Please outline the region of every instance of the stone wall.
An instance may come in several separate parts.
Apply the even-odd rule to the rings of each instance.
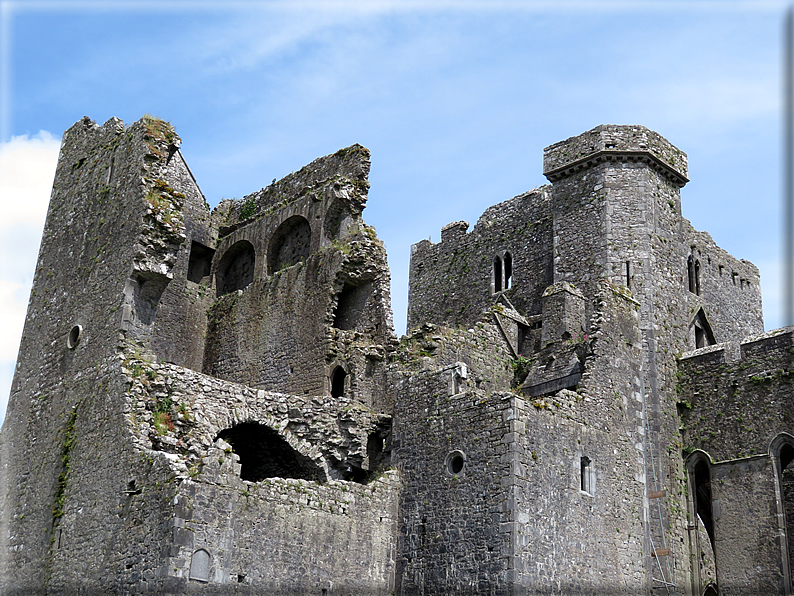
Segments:
[[[155,197],[157,175],[178,139],[168,124],[148,118],[126,129],[118,119],[111,119],[100,128],[86,117],[65,132],[33,285],[8,412],[0,438],[3,467],[0,532],[9,540],[0,557],[0,573],[5,583],[26,591],[41,590],[54,574],[51,562],[69,502],[93,503],[101,497],[90,479],[123,477],[125,444],[121,437],[117,406],[107,377],[121,334],[144,341],[151,335],[153,316],[160,293],[169,283],[180,244],[184,241],[184,225],[174,215],[179,196]],[[91,450],[107,441],[109,459],[89,463]],[[113,533],[113,516],[105,509],[94,521],[108,521],[106,532]],[[105,540],[99,537],[89,545],[99,553]],[[79,468],[81,477],[71,470]]]
[[[168,123],[149,117],[127,128],[114,118],[100,128],[85,118],[65,134],[6,422],[0,436],[0,535],[6,536],[0,566],[5,593],[83,593],[398,594],[487,593],[655,594],[667,583],[699,595],[713,579],[724,594],[785,592],[791,581],[790,525],[794,519],[794,438],[789,377],[794,330],[788,329],[739,342],[763,329],[758,270],[724,252],[681,216],[680,189],[687,181],[687,156],[651,130],[634,126],[603,126],[545,149],[544,173],[553,183],[487,209],[469,234],[465,221],[444,226],[439,244],[422,241],[412,247],[409,298],[409,334],[398,343],[393,335],[385,248],[361,217],[368,193],[369,152],[358,144],[323,158],[239,201],[224,201],[211,214],[179,150],[180,140]]]
[[[451,223],[443,229],[440,243],[434,244],[424,240],[412,246],[409,284],[408,328],[412,329],[426,322],[454,326],[470,326],[481,318],[483,311],[492,306],[498,294],[502,293],[525,315],[540,314],[542,292],[552,283],[551,270],[552,241],[549,196],[548,189],[542,187],[486,209],[471,232],[465,233],[469,225],[464,222]],[[505,271],[505,261],[510,260],[510,282]],[[501,278],[499,283],[495,277],[497,270]]]
[[[211,270],[218,281],[217,299],[208,312],[208,334],[203,370],[211,375],[265,389],[310,395],[340,393],[332,388],[332,378],[338,366],[345,372],[344,390],[372,406],[383,408],[389,406],[380,400],[385,391],[384,364],[396,341],[393,331],[389,289],[389,272],[383,245],[359,217],[366,200],[369,154],[363,147],[355,146],[314,162],[283,180],[228,207],[227,214]],[[248,277],[234,286],[230,269],[245,254],[250,254],[253,262]],[[241,253],[243,245],[249,253]]]
[[[679,367],[679,404],[685,452],[706,462],[709,474],[700,485],[710,491],[712,507],[699,513],[713,528],[717,583],[724,594],[759,593],[782,593],[791,582],[791,536],[786,519],[794,512],[794,501],[791,494],[791,458],[784,449],[794,450],[792,431],[794,404],[791,388],[792,328],[787,328],[749,338],[740,344],[720,344],[683,354]],[[690,494],[696,494],[696,475],[690,471]],[[694,502],[689,506],[694,514],[698,513],[698,504]],[[709,547],[700,540],[700,549]]]

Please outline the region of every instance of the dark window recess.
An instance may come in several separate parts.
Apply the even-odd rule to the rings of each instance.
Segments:
[[[462,472],[466,463],[466,457],[464,453],[458,449],[449,453],[445,461],[445,466],[448,473],[453,476]]]
[[[204,277],[210,275],[211,265],[215,252],[214,250],[196,241],[192,241],[189,259],[187,278],[188,280],[196,283],[200,283]]]
[[[285,220],[277,229],[271,238],[268,249],[268,274],[271,275],[282,269],[292,266],[306,259],[310,252],[311,230],[309,222],[302,216],[296,215]]]
[[[694,466],[695,484],[695,509],[697,515],[703,523],[710,540],[712,552],[714,548],[714,528],[712,510],[712,497],[710,485],[710,471],[707,463],[701,460]]]
[[[367,454],[369,462],[369,467],[370,477],[386,467],[390,464],[390,452],[386,451],[386,436],[381,432],[376,432],[368,434],[367,449]]]
[[[789,560],[790,568],[794,570],[794,546],[791,545],[793,532],[790,528],[794,528],[794,447],[789,442],[781,448],[779,456],[780,462],[780,483],[783,500],[783,505],[786,527],[788,528],[789,544]]]
[[[343,330],[354,330],[363,331],[365,327],[370,326],[373,318],[367,307],[372,293],[372,282],[367,282],[357,286],[346,282],[338,296],[336,308],[334,315],[333,327]]]
[[[626,283],[626,287],[630,289],[631,285],[631,274],[630,261],[626,261],[625,263]]]
[[[241,240],[230,247],[223,256],[218,265],[216,273],[217,283],[217,295],[221,296],[245,288],[254,280],[255,252],[253,245],[245,240]]]
[[[592,463],[591,459],[585,456],[582,456],[580,462],[580,489],[584,492],[591,494],[593,490],[592,481]]]
[[[695,259],[695,291],[696,295],[701,295],[700,280],[700,265],[699,260]]]
[[[217,437],[229,443],[234,451],[240,458],[242,480],[255,482],[274,477],[300,479],[323,482],[325,478],[324,471],[308,457],[295,450],[277,431],[256,422],[244,422],[223,431]]]
[[[148,325],[153,322],[158,308],[160,299],[170,279],[162,274],[149,272],[136,275],[134,279],[133,290],[133,298],[135,309],[136,318],[143,324]]]
[[[342,397],[345,393],[345,381],[347,374],[341,366],[337,366],[334,370],[331,376],[331,397]]]
[[[695,316],[692,322],[692,326],[694,329],[695,347],[700,348],[716,344],[716,340],[710,325],[706,317],[704,310],[701,308]]]
[[[348,207],[341,199],[336,199],[326,213],[323,224],[324,234],[328,240],[333,240],[340,237],[340,233],[344,231],[345,225],[343,225],[351,219],[351,215]]]
[[[503,289],[502,284],[502,261],[500,257],[496,256],[493,263],[494,283],[494,291],[497,292],[501,291]]]
[[[700,295],[700,280],[699,282],[700,265],[699,261],[695,259],[693,255],[690,255],[687,263],[688,283],[689,291],[697,295]]]
[[[506,251],[501,255],[495,255],[493,262],[493,291],[496,293],[505,290],[511,289],[513,284],[513,262],[511,253]]]
[[[696,348],[701,348],[707,346],[706,339],[706,334],[702,327],[697,324],[695,326],[695,338]]]

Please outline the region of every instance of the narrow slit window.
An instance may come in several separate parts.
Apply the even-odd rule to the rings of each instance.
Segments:
[[[512,261],[512,257],[510,253],[506,252],[504,256],[503,264],[504,268],[504,289],[510,289],[512,286],[512,280],[513,272]]]
[[[630,261],[626,261],[625,264],[626,283],[626,287],[629,288],[631,287],[631,276],[630,265]]]
[[[593,488],[592,475],[592,460],[588,457],[582,456],[580,460],[580,490],[591,495]]]
[[[700,274],[700,265],[699,260],[695,259],[695,292],[697,296],[701,294],[699,274]]]

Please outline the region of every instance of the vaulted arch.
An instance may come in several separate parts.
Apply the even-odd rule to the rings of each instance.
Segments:
[[[253,280],[256,257],[253,245],[248,240],[241,240],[232,245],[224,254],[218,264],[216,271],[216,279],[217,295],[221,296],[247,287]]]
[[[284,268],[289,267],[305,260],[310,253],[311,233],[311,226],[305,218],[299,215],[295,215],[282,222],[273,234],[269,242],[267,259],[268,267],[268,274],[270,275]]]

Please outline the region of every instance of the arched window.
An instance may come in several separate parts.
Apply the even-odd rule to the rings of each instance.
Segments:
[[[510,252],[505,252],[503,261],[504,273],[504,289],[510,289],[512,286],[512,277],[513,273],[512,268],[512,257]]]
[[[687,263],[688,285],[689,291],[697,295],[700,295],[700,283],[699,279],[700,269],[700,265],[699,260],[696,259],[693,254],[689,255]]]
[[[345,370],[341,366],[337,366],[334,370],[331,376],[331,397],[342,397],[345,393],[345,381],[347,374]]]
[[[210,568],[210,564],[211,560],[208,551],[203,549],[199,549],[192,554],[191,559],[189,575],[190,579],[205,582],[209,582]]]
[[[696,295],[700,295],[701,292],[700,287],[700,265],[699,260],[695,259],[695,291]]]
[[[511,289],[513,285],[513,260],[512,255],[509,251],[505,251],[494,256],[493,263],[492,282],[493,292],[496,293],[506,290]]]
[[[582,456],[580,459],[580,490],[591,495],[594,493],[594,471],[592,465],[592,460],[586,456]]]
[[[310,253],[311,229],[309,222],[303,216],[295,215],[282,222],[276,230],[270,240],[267,259],[268,267],[268,274],[271,275],[282,269],[292,266],[306,259]]]
[[[705,460],[701,459],[696,462],[693,468],[695,489],[695,512],[697,516],[702,521],[707,533],[713,550],[714,546],[714,528],[712,508],[712,498],[711,487],[710,466]]]
[[[216,272],[217,295],[221,296],[245,288],[254,280],[255,251],[253,245],[246,240],[241,240],[232,245],[224,254],[219,263]]]
[[[502,260],[498,255],[494,257],[493,266],[493,282],[494,292],[498,292],[503,289],[502,284]]]
[[[786,523],[789,563],[789,567],[794,573],[794,445],[788,443],[781,448],[780,455],[780,482]]]
[[[785,530],[788,555],[789,578],[794,571],[794,436],[787,433],[782,433],[774,439],[770,448],[770,454],[777,459],[780,494],[779,498],[782,506],[783,521],[786,527],[781,529],[781,533]]]
[[[713,331],[703,308],[700,308],[693,317],[690,323],[690,342],[694,333],[694,345],[696,349],[712,345],[716,343]]]
[[[687,458],[686,465],[689,487],[690,500],[689,505],[691,518],[696,532],[690,535],[693,541],[691,547],[694,555],[692,572],[693,592],[700,593],[709,576],[716,572],[715,539],[715,531],[712,506],[712,502],[710,458],[706,453],[700,450],[696,450]]]

